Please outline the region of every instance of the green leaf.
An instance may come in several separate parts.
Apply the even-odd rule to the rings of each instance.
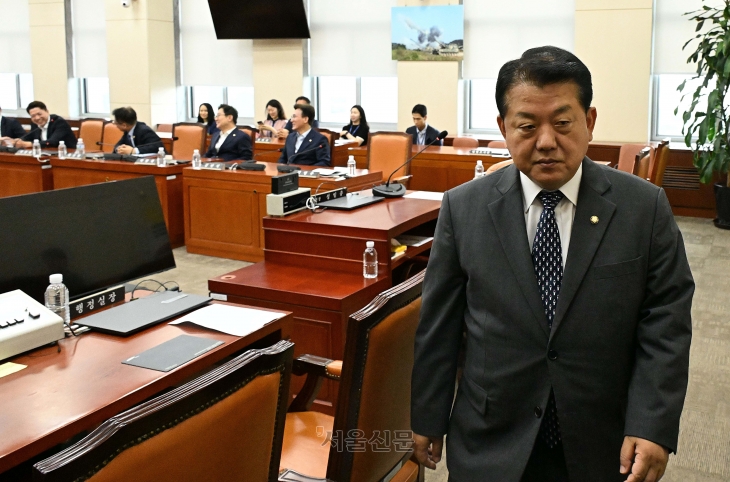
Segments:
[[[704,24],[704,20],[701,20],[698,24],[695,31],[696,32],[700,31]]]

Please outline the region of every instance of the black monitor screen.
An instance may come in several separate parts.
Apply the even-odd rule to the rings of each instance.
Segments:
[[[176,267],[154,178],[148,177],[31,194],[0,199],[0,246],[3,250],[0,265],[0,293],[20,289],[33,298],[42,302],[51,274],[61,273],[72,299],[76,299],[111,286]]]
[[[208,0],[217,39],[299,39],[310,38],[309,27],[303,0],[274,0],[270,1],[254,0]]]

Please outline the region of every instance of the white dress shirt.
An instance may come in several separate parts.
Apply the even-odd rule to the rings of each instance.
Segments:
[[[225,132],[221,131],[219,139],[215,146],[216,151],[218,151],[228,136],[231,132],[237,128],[235,127]]]
[[[563,193],[564,197],[557,205],[555,209],[556,220],[560,236],[562,256],[562,265],[564,270],[572,231],[572,226],[575,214],[582,175],[582,162],[573,178],[563,185],[559,190]],[[524,173],[520,172],[520,179],[522,188],[526,227],[529,246],[532,251],[538,223],[543,210],[543,204],[537,196],[543,189],[527,177]]]
[[[311,128],[306,131],[305,132],[300,134],[298,132],[298,136],[295,145],[295,152],[296,154],[299,150],[302,144],[305,137],[310,133],[311,129]]]
[[[426,136],[426,132],[428,128],[428,124],[426,123],[423,129],[424,130],[418,131],[417,129],[417,145],[425,145]]]
[[[45,125],[41,127],[41,135],[40,140],[43,141],[47,141],[47,133],[48,127],[50,123],[50,118],[49,116],[48,120]]]

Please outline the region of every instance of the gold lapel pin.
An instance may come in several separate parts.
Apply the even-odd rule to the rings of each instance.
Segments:
[[[591,216],[590,220],[591,224],[595,225],[598,224],[599,220],[600,219],[596,216]]]

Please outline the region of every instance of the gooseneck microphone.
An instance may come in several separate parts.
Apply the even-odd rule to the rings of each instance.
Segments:
[[[301,150],[293,155],[287,160],[287,164],[279,164],[276,169],[280,172],[292,172],[301,170],[301,168],[295,165],[291,165],[291,161],[298,156],[306,152],[312,151],[325,147],[321,143],[317,145],[308,149]]]
[[[374,196],[389,198],[402,197],[406,192],[406,187],[402,184],[398,183],[390,184],[391,179],[396,172],[407,165],[427,148],[437,142],[442,140],[447,137],[448,133],[446,130],[440,132],[438,136],[432,141],[426,145],[414,155],[408,159],[408,160],[393,171],[388,178],[386,183],[375,187],[372,190]]]

